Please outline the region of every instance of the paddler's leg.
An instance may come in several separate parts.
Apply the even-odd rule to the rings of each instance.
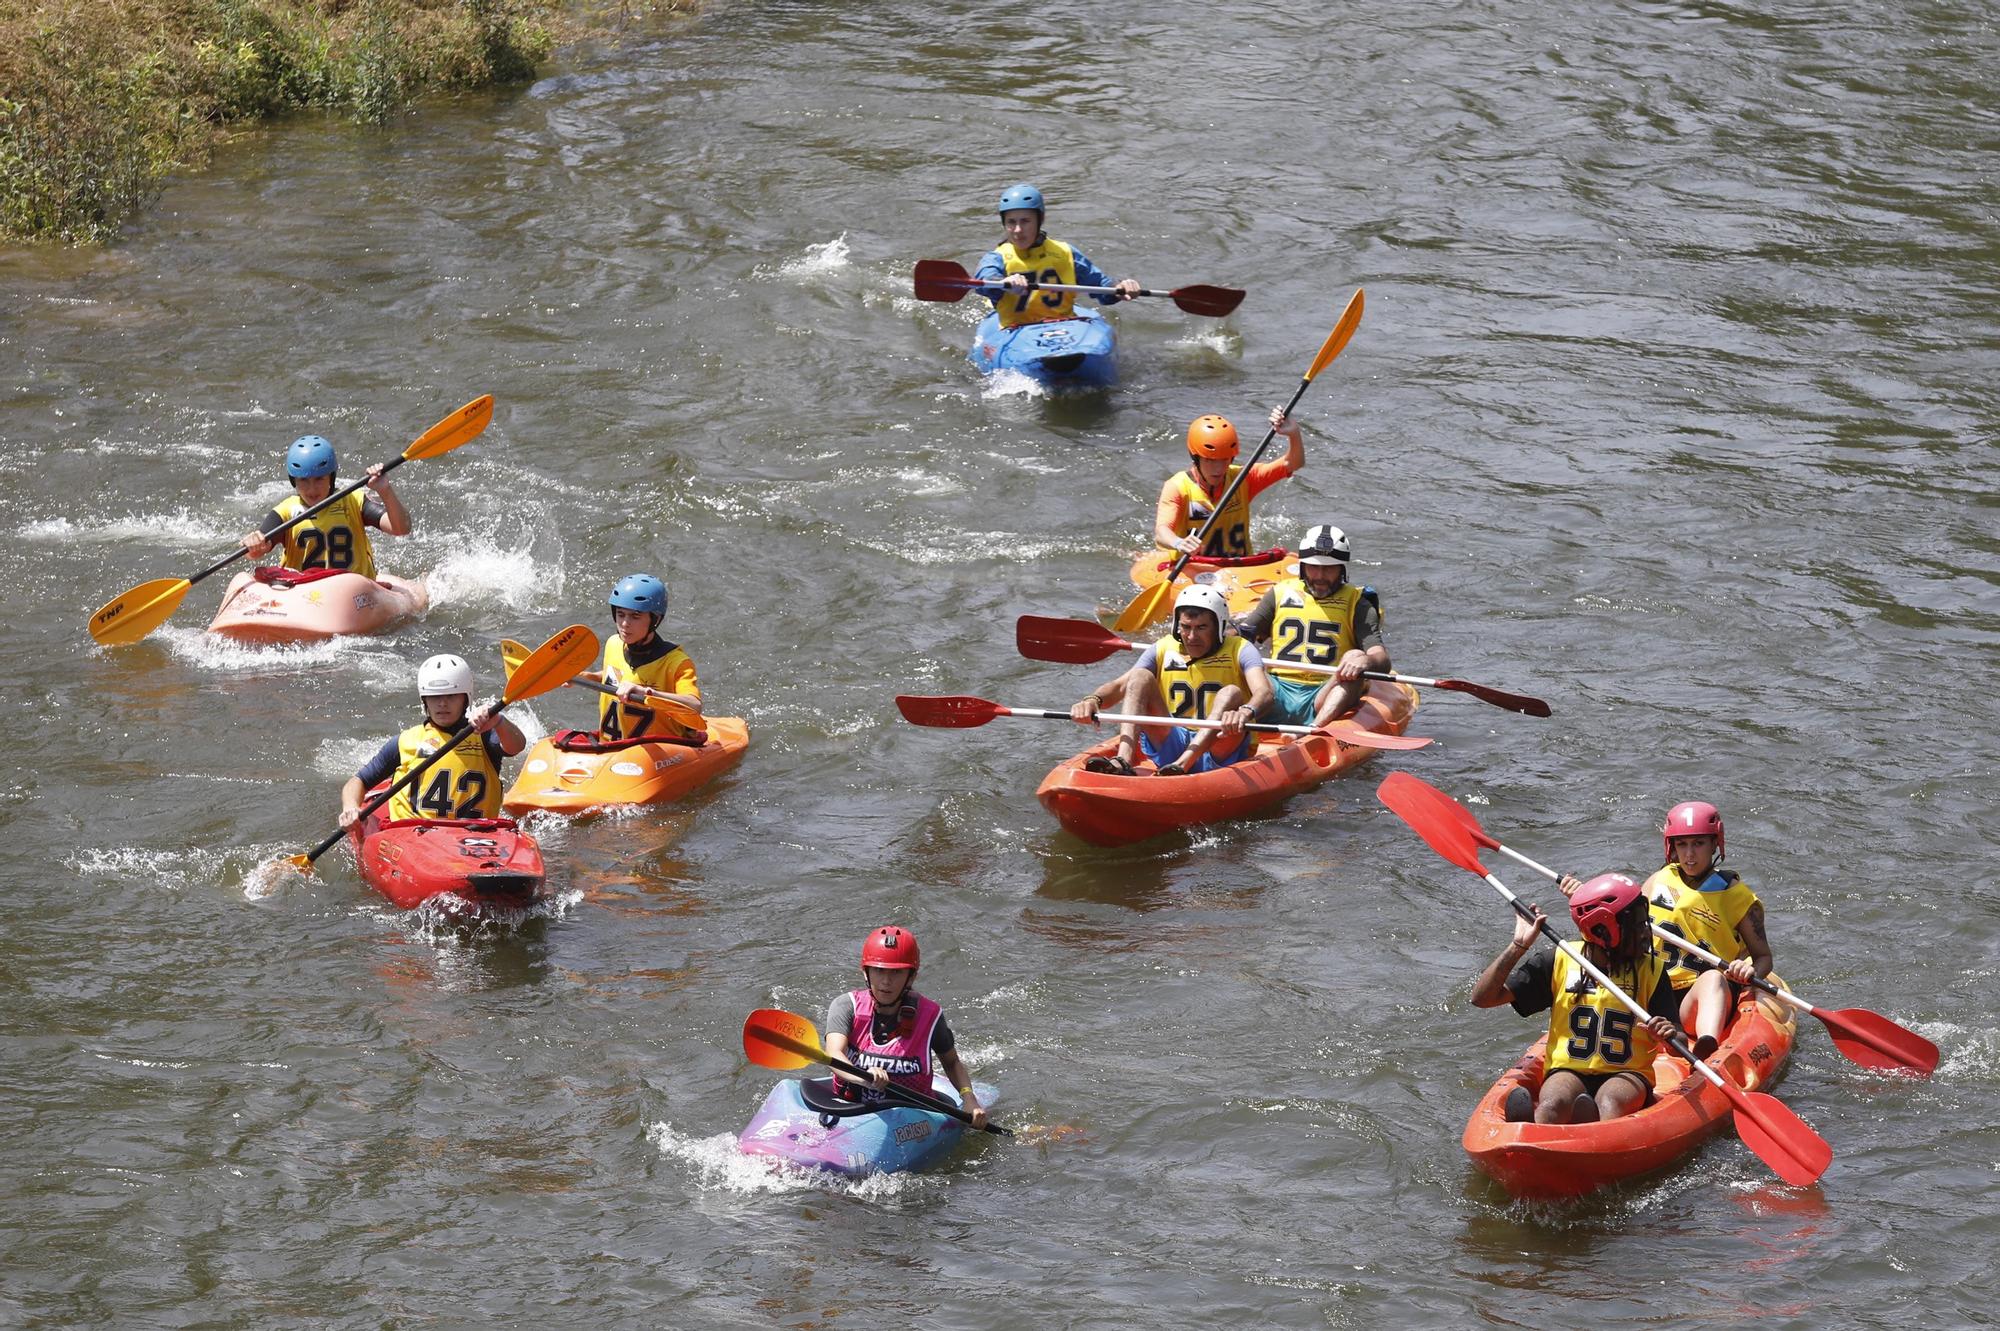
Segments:
[[[1595,1098],[1600,1122],[1612,1120],[1634,1112],[1645,1105],[1650,1094],[1650,1087],[1639,1074],[1627,1071],[1611,1075],[1596,1089]]]
[[[1682,999],[1680,1017],[1682,1027],[1693,1034],[1693,1050],[1699,1059],[1708,1057],[1719,1042],[1723,1027],[1733,1003],[1730,986],[1724,971],[1712,969],[1700,974]]]
[[[1361,681],[1346,682],[1330,677],[1316,695],[1313,725],[1324,726],[1336,719],[1350,715],[1357,710],[1364,693],[1365,683]]]
[[[1159,688],[1156,675],[1150,670],[1135,668],[1123,680],[1123,695],[1119,709],[1129,714],[1160,715],[1167,713],[1167,705]],[[1120,725],[1117,757],[1136,768],[1139,758],[1139,738],[1142,727],[1137,723],[1127,722]],[[1149,741],[1157,745],[1166,744],[1174,728],[1166,726],[1144,726],[1144,731]]]
[[[1534,1121],[1540,1124],[1562,1124],[1570,1121],[1573,1102],[1580,1095],[1588,1096],[1588,1090],[1582,1078],[1569,1070],[1561,1070],[1545,1076],[1536,1105]]]

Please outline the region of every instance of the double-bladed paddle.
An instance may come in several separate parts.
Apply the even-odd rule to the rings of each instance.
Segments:
[[[828,1054],[822,1046],[815,1024],[805,1017],[780,1009],[759,1009],[748,1016],[743,1029],[744,1054],[755,1064],[776,1070],[795,1070],[816,1062],[870,1083],[869,1073],[851,1063]],[[882,1092],[886,1097],[971,1124],[973,1115],[950,1100],[892,1082]],[[989,1121],[982,1126],[985,1132],[1006,1136],[1014,1135],[1010,1130]]]
[[[1139,593],[1118,616],[1113,626],[1120,633],[1131,633],[1161,618],[1170,605],[1176,579],[1193,555],[1183,551],[1159,582]],[[1314,378],[1343,351],[1362,318],[1365,294],[1358,288],[1306,371],[1282,415],[1289,416]],[[1197,551],[1226,510],[1236,489],[1244,482],[1276,436],[1276,427],[1270,428],[1249,460],[1240,467],[1193,538]]]
[[[1538,930],[1618,1000],[1642,1023],[1653,1015],[1555,932],[1546,919],[1538,916],[1478,859],[1479,844],[1466,830],[1458,818],[1438,808],[1438,799],[1449,802],[1449,797],[1406,773],[1394,773],[1378,788],[1378,798],[1438,854],[1493,886],[1521,918],[1534,921]],[[1787,1183],[1804,1187],[1817,1181],[1832,1161],[1832,1149],[1812,1128],[1774,1096],[1741,1088],[1696,1057],[1677,1035],[1667,1040],[1672,1049],[1726,1096],[1735,1110],[1734,1120],[1742,1141]]]
[[[1752,976],[1752,986],[1821,1021],[1835,1045],[1850,1061],[1873,1070],[1927,1076],[1937,1067],[1940,1052],[1932,1042],[1879,1013],[1863,1009],[1823,1009],[1762,977]],[[1436,787],[1399,772],[1384,782],[1383,800],[1427,801],[1439,816],[1454,819],[1475,844],[1498,852],[1555,882],[1561,873],[1493,839],[1464,806]],[[1721,958],[1673,931],[1653,923],[1653,935],[1672,948],[1689,953],[1715,966],[1725,965]],[[1397,790],[1387,791],[1392,781]]]
[[[951,303],[961,300],[969,291],[1001,285],[977,280],[961,265],[953,261],[927,259],[918,261],[915,268],[914,289],[917,298],[925,301]],[[1140,289],[1137,296],[1170,298],[1183,311],[1207,317],[1224,317],[1236,309],[1245,296],[1244,290],[1210,285],[1190,285],[1167,291]],[[1030,281],[1029,290],[1051,290],[1101,294],[1113,293],[1117,288],[1036,282]]]
[[[944,728],[975,728],[1004,717],[1074,721],[1068,710],[1010,707],[970,695],[897,695],[895,704],[906,720],[921,726]],[[1370,731],[1343,717],[1322,728],[1252,722],[1240,728],[1247,732],[1300,736],[1321,735],[1356,747],[1383,750],[1415,750],[1432,744],[1431,738],[1391,735]],[[1100,712],[1096,714],[1097,721],[1221,730],[1224,723],[1211,719]]]
[[[584,625],[573,625],[552,636],[511,671],[495,714],[508,705],[549,692],[558,687],[593,660],[599,644],[595,633]],[[356,821],[373,813],[449,753],[470,730],[471,702],[468,698],[468,716],[460,722],[437,750],[360,809]],[[286,857],[287,862],[310,874],[313,862],[347,835],[347,828],[342,826],[306,853]]]
[[[89,631],[96,641],[105,645],[124,645],[137,642],[170,618],[192,586],[243,557],[249,552],[241,545],[189,578],[157,579],[135,586],[98,609],[90,620]],[[478,436],[487,427],[493,412],[493,396],[483,395],[442,419],[409,445],[401,455],[382,466],[384,475],[407,461],[437,458]],[[296,515],[266,535],[274,540],[285,532],[368,484],[365,475]]]
[[[641,694],[658,704],[658,709],[668,716],[695,729],[706,730],[706,721],[704,714],[672,699],[671,695],[641,685]],[[514,639],[501,639],[500,648],[504,666],[511,675],[529,655],[527,647]],[[564,682],[614,697],[619,693],[616,686],[576,677]]]
[[[1131,642],[1090,621],[1023,614],[1017,621],[1017,650],[1028,659],[1075,664],[1098,662],[1124,650],[1143,650],[1143,644]],[[1424,678],[1391,671],[1362,671],[1361,678],[1397,682],[1465,693],[1500,708],[1537,717],[1549,717],[1550,706],[1543,700],[1461,680]],[[1335,666],[1267,658],[1266,668],[1292,669],[1330,676],[1338,672]]]

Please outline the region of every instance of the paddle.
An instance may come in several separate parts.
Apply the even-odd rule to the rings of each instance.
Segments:
[[[1876,1012],[1863,1009],[1821,1009],[1783,987],[1753,975],[1751,985],[1820,1020],[1837,1048],[1855,1064],[1875,1070],[1929,1076],[1937,1066],[1940,1052],[1931,1041]],[[1454,819],[1471,840],[1557,882],[1560,873],[1491,838],[1468,810],[1441,790],[1405,773],[1395,773],[1383,785],[1394,782],[1403,800],[1427,800],[1440,816]],[[1651,932],[1668,945],[1719,966],[1724,964],[1720,957],[1654,922]]]
[[[917,261],[914,281],[916,298],[926,301],[956,303],[972,290],[1000,286],[998,282],[982,282],[972,277],[963,266],[953,261],[927,260]],[[1210,285],[1190,285],[1167,291],[1142,289],[1135,294],[1145,297],[1167,297],[1185,312],[1208,317],[1223,317],[1234,311],[1245,297],[1244,290]],[[1101,294],[1113,292],[1116,288],[1031,282],[1029,290],[1051,290]]]
[[[1112,626],[1120,633],[1131,633],[1159,619],[1168,607],[1176,579],[1193,555],[1182,551],[1160,582],[1138,594],[1120,614]],[[1357,289],[1309,366],[1283,413],[1288,417],[1314,378],[1343,351],[1362,318],[1364,291]],[[1248,462],[1240,467],[1194,538],[1197,551],[1205,541],[1211,528],[1225,512],[1236,489],[1243,483],[1277,434],[1274,427],[1267,432]]]
[[[562,685],[580,667],[589,665],[599,645],[595,634],[586,626],[574,625],[557,633],[533,652],[509,676],[496,712],[515,702],[544,694]],[[448,754],[471,728],[467,720],[461,720],[442,746],[360,809],[357,822],[386,804],[396,793],[415,782],[422,774]],[[310,874],[313,862],[348,834],[346,826],[336,830],[307,853],[285,857],[292,865]]]
[[[247,555],[247,550],[240,545],[230,553],[190,577],[157,579],[135,586],[98,609],[92,617],[88,628],[95,641],[107,645],[125,645],[137,642],[171,617],[190,587]],[[439,457],[478,436],[491,420],[494,398],[485,394],[442,419],[416,439],[400,456],[383,465],[384,476],[406,461]],[[273,539],[369,483],[365,476],[305,509],[268,534]]]
[[[1093,621],[1023,614],[1017,621],[1017,650],[1028,659],[1075,664],[1097,662],[1123,650],[1143,650],[1143,644],[1134,643],[1109,632]],[[1465,693],[1501,708],[1542,718],[1551,715],[1548,703],[1536,698],[1510,693],[1484,685],[1451,679],[1428,679],[1392,671],[1362,671],[1361,678],[1405,683]],[[1335,666],[1268,659],[1265,665],[1331,676],[1338,672]]]
[[[794,1070],[817,1062],[869,1082],[869,1074],[850,1062],[830,1056],[821,1045],[816,1025],[805,1017],[778,1009],[758,1009],[748,1016],[742,1032],[745,1055],[754,1063],[777,1070]],[[892,1082],[882,1091],[887,1097],[971,1124],[973,1115],[956,1104],[939,1096]],[[998,1135],[1013,1136],[1011,1130],[988,1121],[982,1130]]]
[[[671,701],[672,695],[642,686],[641,693],[660,704],[659,710],[672,718],[697,730],[706,730],[706,720],[704,714],[677,701]],[[513,639],[502,639],[500,645],[504,666],[511,675],[528,656],[528,648]],[[571,685],[588,689],[610,696],[617,696],[617,688],[611,685],[578,677],[565,682]]]
[[[1752,1151],[1788,1183],[1802,1187],[1816,1182],[1831,1162],[1833,1149],[1808,1125],[1774,1096],[1741,1088],[1695,1057],[1680,1037],[1669,1038],[1670,1047],[1731,1100],[1739,1136]],[[1439,810],[1427,783],[1395,780],[1395,773],[1378,788],[1378,798],[1444,858],[1476,875],[1496,889],[1522,919],[1536,920],[1537,929],[1644,1023],[1652,1015],[1556,933],[1546,919],[1539,919],[1504,883],[1486,869],[1478,857],[1479,846],[1454,817]]]
[[[898,695],[895,702],[905,719],[920,726],[943,728],[975,728],[1002,717],[1074,721],[1068,710],[1007,707],[982,698],[965,695],[932,696]],[[1322,728],[1252,722],[1241,727],[1246,732],[1300,736],[1323,735],[1356,747],[1383,750],[1413,750],[1428,746],[1432,739],[1376,733],[1344,717]],[[1098,721],[1221,730],[1224,724],[1218,720],[1104,712],[1098,712]]]

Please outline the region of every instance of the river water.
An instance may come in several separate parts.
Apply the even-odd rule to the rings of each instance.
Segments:
[[[0,575],[14,591],[0,645],[15,758],[0,795],[5,1064],[0,1324],[795,1327],[1963,1325],[1988,1321],[2000,1166],[1995,664],[2000,664],[1996,27],[1986,5],[1247,5],[891,4],[735,4],[566,60],[530,89],[431,108],[382,132],[308,119],[244,135],[103,253],[0,253]],[[1309,468],[1259,501],[1260,544],[1337,521],[1383,600],[1397,663],[1546,696],[1547,722],[1433,693],[1414,727],[1438,745],[1368,766],[1265,819],[1113,852],[1060,835],[1031,792],[1081,736],[1051,723],[920,731],[895,717],[898,691],[1063,707],[1111,670],[1019,660],[1012,619],[1114,606],[1188,419],[1212,409],[1246,422],[1285,398],[1355,287],[1369,299],[1360,333],[1304,400]],[[1888,1013],[1941,1046],[1935,1079],[1904,1083],[1850,1065],[1808,1019],[1782,1096],[1836,1151],[1820,1188],[1785,1189],[1731,1136],[1674,1173],[1568,1207],[1515,1205],[1470,1170],[1456,1140],[1470,1106],[1535,1026],[1464,998],[1509,925],[1490,891],[1428,852],[1372,795],[1392,765],[1461,795],[1504,840],[1565,868],[1655,867],[1662,810],[1696,794],[1724,808],[1732,863],[1764,894],[1779,966],[1809,998]],[[460,650],[498,687],[497,641],[605,618],[608,583],[635,568],[662,572],[713,710],[749,718],[754,748],[735,775],[673,812],[542,829],[562,905],[520,930],[463,935],[385,909],[337,852],[311,880],[259,868],[331,828],[340,780],[411,712],[414,663]],[[837,1186],[753,1168],[731,1146],[775,1075],[743,1059],[739,1025],[759,1005],[822,1012],[873,924],[915,928],[933,993],[1026,1142],[983,1141],[936,1174]],[[333,436],[353,472],[482,391],[499,401],[483,438],[396,476],[418,531],[378,547],[388,570],[431,576],[433,609],[395,635],[304,650],[240,650],[203,636],[220,577],[139,647],[95,649],[87,615],[128,584],[201,568],[277,496],[282,445],[308,429]],[[1048,191],[1051,227],[1117,274],[1249,289],[1221,324],[1146,301],[1120,308],[1122,387],[1076,400],[977,382],[962,358],[977,311],[910,299],[913,259],[973,260],[997,238],[991,200],[1022,176]],[[531,732],[586,722],[588,700],[562,692],[520,709]]]

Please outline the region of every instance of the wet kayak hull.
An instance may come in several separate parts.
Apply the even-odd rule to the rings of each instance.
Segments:
[[[510,819],[386,821],[379,810],[351,827],[349,840],[363,880],[400,909],[413,909],[432,901],[454,914],[477,915],[521,911],[549,895],[540,845]]]
[[[739,1148],[746,1154],[770,1156],[807,1168],[821,1169],[851,1177],[922,1169],[942,1161],[959,1144],[967,1127],[951,1116],[899,1105],[826,1120],[807,1096],[822,1104],[835,1104],[826,1093],[832,1079],[780,1080],[739,1137]],[[942,1073],[934,1073],[933,1091],[942,1098],[958,1104],[959,1097]],[[982,1104],[991,1107],[996,1094],[988,1084],[973,1082]]]
[[[374,580],[351,573],[341,573],[289,586],[259,581],[251,570],[232,579],[208,631],[243,642],[265,644],[312,642],[336,636],[380,633],[422,613],[428,606],[428,592],[422,580],[412,581],[386,576]]]
[[[1110,386],[1116,381],[1115,336],[1111,324],[1096,312],[1079,308],[1075,318],[1024,325],[1011,329],[1001,328],[997,314],[989,313],[978,328],[968,359],[983,375],[1011,369],[1051,388],[1086,388]]]

